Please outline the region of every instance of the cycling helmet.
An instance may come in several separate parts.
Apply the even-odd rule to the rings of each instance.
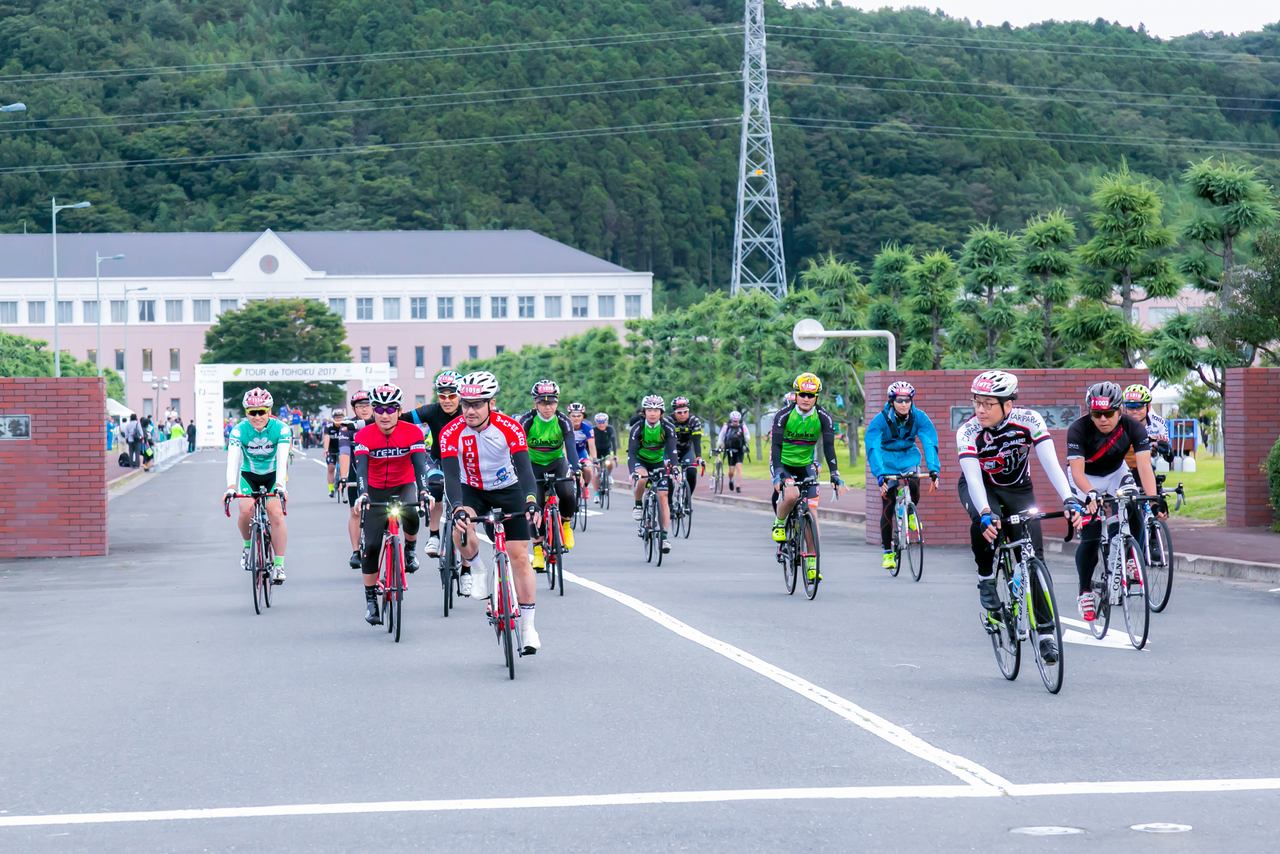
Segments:
[[[646,395],[641,402],[641,409],[656,409],[665,410],[665,404],[663,398],[657,395]]]
[[[907,381],[894,381],[888,388],[887,395],[890,400],[900,396],[905,396],[913,399],[916,393],[915,387]]]
[[[436,392],[448,390],[456,390],[461,375],[457,371],[451,370],[446,370],[439,373],[435,380],[435,388]]]
[[[461,399],[470,401],[479,400],[490,400],[496,396],[500,388],[497,378],[491,371],[474,371],[460,377],[458,384],[458,390]]]
[[[377,386],[371,391],[369,396],[371,404],[375,406],[393,406],[400,407],[402,400],[402,391],[398,386],[389,383]]]
[[[690,402],[688,398],[684,396],[678,396],[672,399],[672,409],[689,408],[690,406]]]
[[[1087,390],[1085,396],[1085,406],[1089,412],[1119,409],[1123,399],[1123,393],[1119,384],[1109,381],[1104,381],[1091,385]]]
[[[594,415],[593,418],[594,423],[598,424],[607,425],[609,421],[608,413],[600,412]]]
[[[994,397],[1001,400],[1008,399],[1016,399],[1018,390],[1018,381],[1016,376],[1007,372],[996,370],[982,372],[972,381],[970,390],[972,394]]]
[[[531,390],[531,396],[536,397],[553,397],[558,399],[560,393],[560,389],[557,383],[549,379],[542,379],[535,383]]]
[[[1135,408],[1149,405],[1152,400],[1150,389],[1146,386],[1141,384],[1134,384],[1125,388],[1123,392],[1123,399],[1125,406]]]
[[[567,408],[567,412],[571,414],[576,413],[581,413],[585,415],[585,405],[579,402],[571,402]]]
[[[798,375],[793,382],[793,391],[817,394],[821,391],[822,384],[820,379],[814,374],[810,372],[805,372]]]
[[[796,399],[796,395],[794,391],[789,391],[784,396],[784,404],[791,404],[795,403]]]
[[[740,423],[742,416],[740,412],[736,410],[730,412],[729,417],[729,423]]]
[[[365,404],[369,404],[369,392],[363,389],[359,389],[350,395],[350,402],[352,405]]]
[[[269,409],[273,408],[273,398],[270,392],[265,389],[259,387],[255,387],[245,392],[242,399],[243,408],[247,410],[251,408],[265,408]]]

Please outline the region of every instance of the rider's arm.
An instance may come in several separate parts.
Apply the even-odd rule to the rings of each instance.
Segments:
[[[985,488],[980,464],[976,457],[966,456],[959,459],[959,463],[973,507],[980,512],[990,510],[989,500]]]
[[[275,482],[277,487],[282,489],[286,488],[288,473],[288,468],[290,449],[289,432],[285,431],[285,438],[276,445],[276,469]]]
[[[782,471],[781,464],[782,449],[784,438],[785,426],[791,407],[789,406],[779,410],[775,417],[771,432],[770,471],[777,473]]]
[[[1055,444],[1052,438],[1045,438],[1034,445],[1042,467],[1059,496],[1063,500],[1073,497],[1070,485],[1058,461]],[[1083,471],[1083,459],[1080,467]]]
[[[427,495],[428,486],[427,483],[428,461],[428,457],[424,448],[417,448],[410,453],[410,461],[413,468],[415,481],[419,491],[419,496]]]
[[[673,425],[669,422],[664,422],[665,428],[665,443],[664,454],[666,459],[670,464],[679,466],[680,458],[677,447],[677,443]]]
[[[718,431],[716,446],[723,449],[729,425],[728,425],[727,421],[721,428],[719,432]]]
[[[356,472],[356,484],[358,495],[363,497],[368,495],[369,456],[367,447],[359,443],[355,443],[353,458]]]
[[[835,441],[834,420],[828,412],[820,408],[818,413],[821,423],[823,452],[830,476],[834,478],[838,476],[838,462],[835,449]]]
[[[627,453],[628,467],[633,469],[637,464],[637,455],[640,444],[643,427],[643,420],[634,425],[631,429],[630,433]]]
[[[698,427],[692,432],[691,437],[692,445],[695,459],[701,459],[702,455],[702,438],[703,434],[700,421]]]
[[[918,436],[924,451],[925,460],[928,472],[933,473],[940,472],[939,443],[937,432],[931,420],[924,412],[917,410],[915,414],[918,427]]]
[[[885,474],[881,456],[883,433],[887,423],[883,413],[879,413],[873,419],[866,429],[864,438],[865,454],[868,468],[879,484]]]
[[[1086,494],[1093,491],[1093,485],[1090,479],[1085,472],[1085,462],[1083,457],[1069,457],[1067,462],[1070,470],[1071,480],[1082,493]]]
[[[226,482],[229,487],[238,488],[239,480],[243,462],[243,453],[238,439],[232,438],[228,451],[227,470],[227,477]]]
[[[571,473],[575,474],[579,473],[579,461],[573,427],[567,416],[562,413],[557,413],[557,419],[561,430],[566,459]]]
[[[597,458],[596,442],[595,441],[594,436],[587,438],[586,442],[589,459],[593,460]]]
[[[445,492],[449,502],[454,507],[460,506],[462,501],[461,490],[461,474],[459,462],[457,456],[445,456],[440,461],[441,467],[445,475],[444,480]]]
[[[521,450],[512,454],[512,462],[517,474],[519,485],[527,501],[532,501],[537,494],[537,482],[533,470],[531,461],[527,450]]]

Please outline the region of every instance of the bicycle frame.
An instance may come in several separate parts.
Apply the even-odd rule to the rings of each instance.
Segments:
[[[503,522],[523,514],[505,514],[495,507],[487,516],[470,515],[458,509],[451,518],[465,518],[473,524],[487,523],[493,527],[494,566],[489,572],[490,607],[487,615],[490,623],[494,628],[500,646],[504,646],[510,678],[514,679],[514,659],[524,655],[519,620],[521,613],[507,549],[507,538]],[[465,548],[467,539],[464,534],[461,545]]]

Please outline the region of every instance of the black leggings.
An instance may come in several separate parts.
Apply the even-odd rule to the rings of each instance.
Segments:
[[[405,549],[406,555],[411,551],[419,529],[417,506],[418,497],[416,484],[410,483],[398,487],[383,489],[370,487],[368,492],[371,502],[382,503],[398,497],[405,510],[400,517],[401,527],[406,539]],[[362,532],[362,570],[365,575],[370,575],[378,573],[378,559],[387,520],[387,508],[383,506],[371,506],[365,511]]]
[[[987,542],[982,533],[980,508],[975,508],[969,495],[966,482],[962,476],[958,486],[959,496],[962,504],[971,517],[971,546],[981,579],[993,578],[995,550],[992,544]],[[985,485],[989,505],[993,517],[998,520],[1004,515],[1021,512],[1035,506],[1035,497],[1031,488],[1012,490]],[[1034,573],[1031,577],[1031,596],[1037,624],[1041,629],[1051,626],[1052,615],[1043,597],[1039,584]],[[1043,562],[1044,549],[1040,521],[1027,522],[1036,556]]]
[[[698,469],[694,466],[695,458],[692,445],[681,454],[681,464],[684,468],[685,478],[691,494],[696,490],[698,474]]]
[[[548,491],[545,482],[541,479],[548,473],[554,473],[557,478],[567,477],[569,473],[568,461],[562,457],[545,466],[536,464],[532,466],[534,475],[537,482],[537,497],[540,508],[544,505]],[[570,520],[576,512],[578,503],[575,485],[572,481],[562,480],[555,483],[555,490],[560,507],[560,515],[563,520]]]
[[[896,503],[898,490],[904,480],[908,483],[911,501],[918,504],[920,492],[920,482],[918,477],[900,477],[895,480],[882,497],[882,515],[880,521],[880,529],[882,541],[882,547],[886,552],[892,548],[892,519]]]
[[[1102,527],[1102,518],[1096,518],[1081,528],[1079,544],[1075,553],[1075,560],[1080,594],[1092,590],[1092,579],[1101,551]],[[1142,511],[1137,503],[1132,503],[1129,510],[1129,524],[1131,533],[1141,542],[1141,534],[1144,521]],[[1118,531],[1118,522],[1113,522],[1109,531],[1114,537]]]

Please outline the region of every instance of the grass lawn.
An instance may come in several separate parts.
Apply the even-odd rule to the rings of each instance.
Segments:
[[[861,489],[865,481],[865,458],[861,453],[855,466],[850,467],[848,463],[848,450],[847,443],[836,441],[836,456],[839,463],[841,476],[847,485]],[[769,466],[770,443],[766,440],[762,444],[763,460],[756,459],[753,439],[751,447],[751,459],[743,464],[743,473],[746,478],[766,480],[770,479]],[[825,460],[824,462],[824,478],[825,476]]]
[[[1182,481],[1187,500],[1182,509],[1173,515],[1214,522],[1220,524],[1225,521],[1225,496],[1224,463],[1222,457],[1201,455],[1196,458],[1197,469],[1194,473],[1170,471],[1166,482],[1166,489]]]

